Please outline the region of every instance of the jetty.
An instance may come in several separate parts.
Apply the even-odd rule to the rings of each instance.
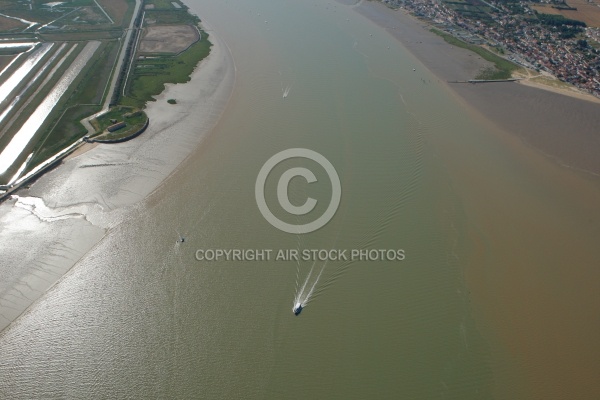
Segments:
[[[513,82],[518,81],[524,79],[522,78],[511,78],[507,79],[492,79],[488,80],[482,79],[460,80],[448,81],[448,83],[469,83],[473,84],[482,83],[492,83],[509,82]]]

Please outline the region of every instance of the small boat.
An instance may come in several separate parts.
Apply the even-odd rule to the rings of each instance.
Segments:
[[[294,307],[293,306],[293,311],[294,315],[298,316],[301,312],[303,309],[303,307],[301,303],[296,303]]]
[[[185,241],[185,237],[180,234],[177,230],[175,230],[177,234],[178,238],[176,241],[176,243],[184,243]]]

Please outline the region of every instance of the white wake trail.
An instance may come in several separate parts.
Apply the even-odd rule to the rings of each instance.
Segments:
[[[289,86],[288,86],[284,89],[283,90],[283,98],[286,98],[289,94],[292,87],[290,84]]]
[[[302,299],[304,292],[312,274],[316,263],[316,261],[314,261],[312,265],[308,275],[305,280],[302,286],[302,287],[297,295],[295,300],[295,304],[298,303],[305,304],[303,303],[307,300],[306,299]]]
[[[308,304],[314,291],[324,270],[326,265],[327,265],[327,262],[325,262],[322,267],[317,277],[308,294],[305,299],[303,304]]]

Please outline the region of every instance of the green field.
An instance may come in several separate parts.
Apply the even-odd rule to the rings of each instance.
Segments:
[[[443,2],[447,7],[460,14],[466,17],[482,21],[488,22],[488,23],[493,21],[489,14],[494,10],[485,4],[476,0],[464,1],[465,0],[449,1],[444,0]]]
[[[143,127],[148,118],[145,113],[132,107],[122,106],[117,106],[112,108],[109,112],[96,119],[93,123],[94,126],[101,134],[93,138],[103,140],[115,140],[130,136]],[[106,132],[105,130],[114,123],[113,121],[121,122],[122,121],[126,123],[126,126],[114,132]]]
[[[154,20],[156,24],[198,24],[198,18],[188,12],[186,8],[178,9],[172,8],[168,10],[160,9],[150,10],[146,10],[145,20]]]
[[[164,55],[149,59],[136,60],[132,68],[132,72],[126,89],[126,96],[121,98],[120,104],[141,107],[148,101],[153,101],[153,97],[161,93],[164,89],[165,83],[183,83],[188,82],[194,69],[199,62],[209,54],[211,44],[206,33],[201,33],[202,38],[185,51],[177,56],[170,56]]]
[[[172,4],[171,5],[172,1],[173,1],[179,4],[182,8],[178,10],[184,9],[186,9],[185,5],[179,1],[173,0],[149,0],[144,4],[152,4],[155,6],[155,10],[161,10],[159,9],[168,10],[177,10]]]

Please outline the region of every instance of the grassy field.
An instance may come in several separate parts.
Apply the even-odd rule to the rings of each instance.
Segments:
[[[115,25],[122,26],[124,21],[126,25],[130,20],[133,9],[135,2],[131,0],[97,0],[98,2],[111,17],[115,23]]]
[[[93,125],[98,131],[103,133],[94,137],[94,139],[103,140],[115,140],[130,136],[143,127],[148,118],[144,112],[132,107],[120,106],[116,106],[107,113],[96,119]],[[115,120],[119,122],[125,122],[126,126],[114,132],[109,132],[105,131]]]
[[[24,47],[6,48],[0,48],[0,56],[14,56],[19,54],[25,51],[30,47],[28,46],[22,46]]]
[[[100,105],[103,99],[104,92],[112,71],[120,46],[118,41],[113,40],[103,42],[101,46],[93,57],[89,70],[81,80],[70,100],[71,104],[96,104]],[[86,72],[85,69],[82,74]]]
[[[2,71],[14,58],[14,56],[4,56],[0,57],[0,71]]]
[[[13,31],[18,32],[26,28],[28,26],[17,20],[0,16],[0,32],[6,32]]]
[[[146,21],[154,21],[155,24],[160,24],[164,25],[173,24],[194,24],[194,25],[198,23],[198,18],[195,16],[188,13],[186,8],[178,9],[172,8],[169,10],[164,10],[160,9],[156,10],[146,10]]]
[[[202,31],[201,40],[195,43],[189,48],[178,56],[159,56],[156,58],[140,60],[136,61],[131,74],[126,91],[126,96],[121,99],[122,104],[138,107],[142,107],[148,101],[152,101],[153,96],[160,94],[164,89],[165,83],[184,83],[189,81],[191,74],[198,63],[209,54],[211,45],[208,39],[208,35]]]
[[[482,2],[478,0],[443,0],[444,4],[451,9],[467,17],[482,21],[487,21],[491,22],[490,12],[492,11],[492,8]]]
[[[600,27],[600,6],[600,1],[596,0],[590,4],[587,0],[568,0],[567,4],[572,7],[577,8],[577,10],[559,10],[551,7],[551,5],[533,5],[532,8],[541,13],[545,14],[562,15],[566,18],[572,19],[584,22],[589,26],[594,27]]]
[[[97,30],[92,30],[77,32],[61,32],[43,33],[39,34],[40,39],[47,41],[72,41],[95,40],[104,40],[117,39],[123,36],[123,31],[120,29],[115,29],[105,30],[99,29]]]
[[[172,2],[178,3],[182,8],[186,8],[185,7],[180,1],[172,0],[149,0],[145,3],[148,4],[153,4],[155,8],[153,9],[157,10],[159,9],[172,10],[176,9],[172,4]]]
[[[10,0],[0,0],[0,9],[3,14],[24,19],[30,21],[45,23],[49,22],[57,18],[61,15],[50,11],[49,7],[43,7],[37,2],[32,2],[33,7],[30,11],[29,4],[25,2]]]
[[[440,36],[448,43],[455,46],[467,49],[477,54],[486,60],[493,63],[496,67],[487,68],[480,72],[476,79],[506,79],[511,78],[512,72],[522,68],[517,65],[487,50],[480,46],[464,42],[449,34],[438,29],[432,28],[431,31]]]

